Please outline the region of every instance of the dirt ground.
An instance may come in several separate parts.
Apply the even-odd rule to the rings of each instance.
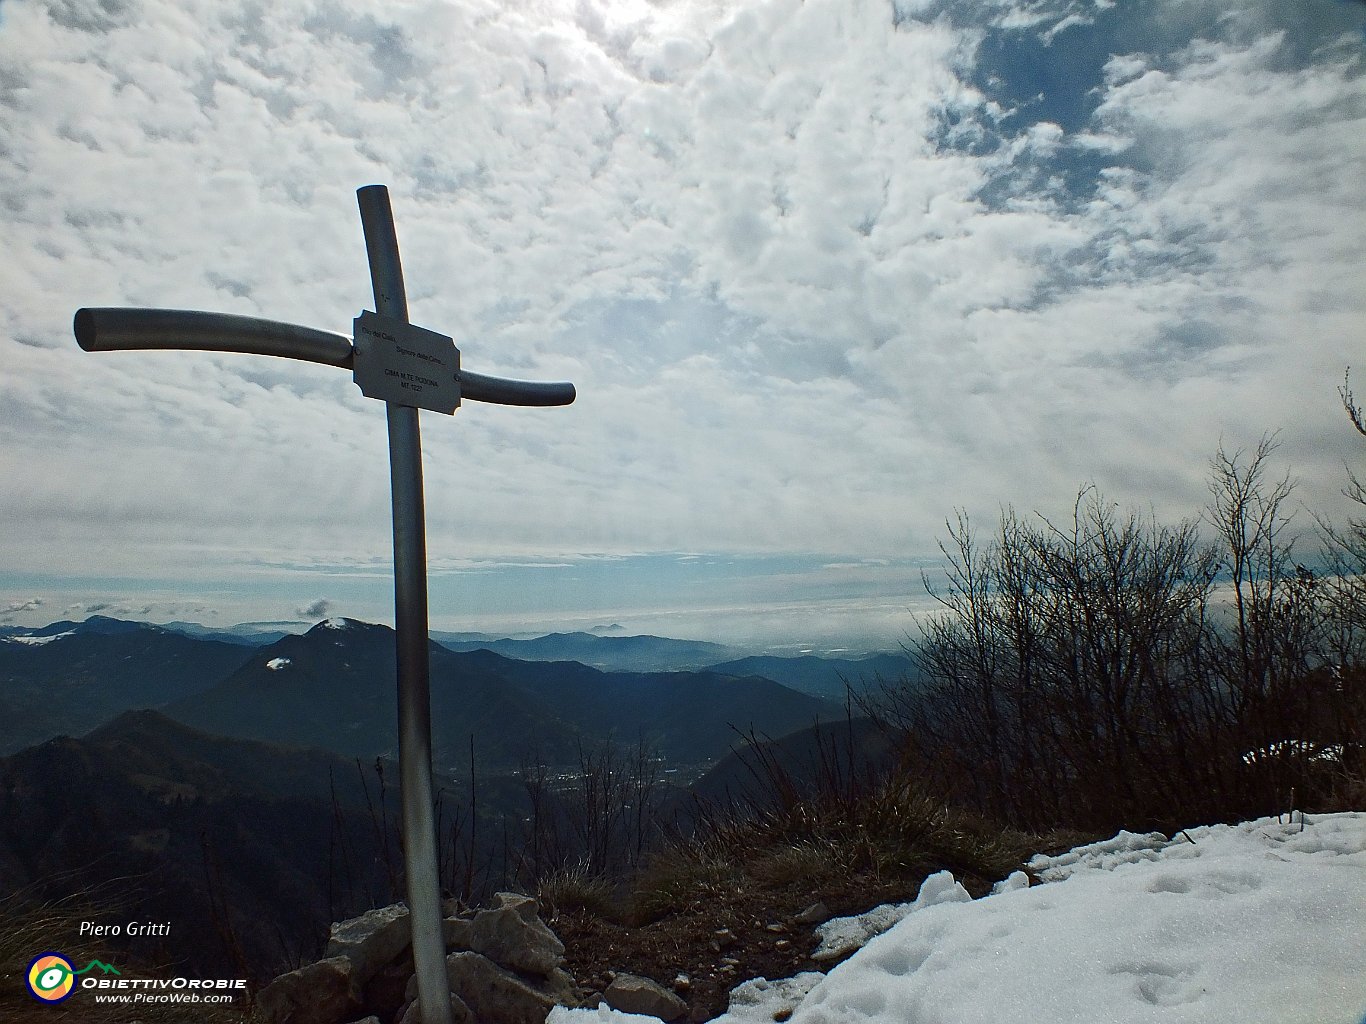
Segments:
[[[706,1022],[727,1011],[730,989],[757,976],[772,980],[791,977],[804,971],[828,971],[836,962],[816,963],[811,957],[819,942],[814,923],[799,923],[795,918],[817,903],[823,903],[832,917],[863,913],[882,903],[912,901],[919,890],[919,880],[882,881],[865,875],[823,884],[818,891],[796,882],[782,887],[735,888],[700,900],[687,908],[650,923],[628,927],[582,911],[560,914],[548,922],[566,946],[566,968],[586,991],[600,993],[609,985],[613,972],[644,976],[676,992],[688,1005],[687,1022]],[[968,889],[978,896],[986,887],[967,883]]]

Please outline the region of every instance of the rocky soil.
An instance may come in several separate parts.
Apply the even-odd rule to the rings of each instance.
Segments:
[[[688,907],[652,922],[630,926],[582,911],[560,913],[547,920],[565,946],[565,967],[585,993],[584,1003],[595,1006],[594,993],[603,993],[615,975],[624,972],[648,978],[677,993],[688,1005],[680,1021],[706,1022],[726,1011],[730,989],[753,978],[781,979],[806,971],[828,971],[839,960],[816,961],[811,958],[819,943],[814,927],[830,917],[862,913],[879,904],[914,900],[922,878],[884,880],[865,874],[822,883],[817,889],[798,881],[780,885],[754,885],[753,880],[702,896]],[[987,892],[989,882],[966,880],[965,885],[975,896]]]

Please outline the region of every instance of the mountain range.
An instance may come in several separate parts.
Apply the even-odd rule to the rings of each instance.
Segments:
[[[162,627],[93,615],[83,622],[60,621],[36,630],[8,630],[0,636],[0,696],[6,712],[0,719],[0,756],[58,735],[80,736],[130,708],[157,707],[210,687],[242,664],[250,654],[249,648],[213,639],[195,639]]]
[[[715,760],[728,752],[739,731],[755,728],[778,736],[840,713],[834,705],[759,677],[703,672],[605,672],[571,661],[531,662],[511,659],[485,649],[455,652],[433,642],[429,646],[434,763],[451,768],[467,763],[472,736],[477,759],[490,770],[512,769],[529,758],[554,764],[577,764],[580,746],[596,746],[609,737],[632,747],[642,740],[671,762],[693,764]],[[396,753],[396,679],[393,630],[386,626],[331,618],[301,636],[289,636],[253,652],[238,669],[208,689],[165,705],[165,714],[190,725],[224,735],[327,749],[346,756],[379,757]]]
[[[431,637],[448,649],[461,652],[489,650],[509,658],[528,661],[573,661],[605,671],[657,672],[702,669],[735,656],[736,649],[710,642],[674,639],[649,635],[627,636],[603,636],[585,632],[552,633],[533,638],[481,639],[458,638],[460,634],[444,634],[436,631]]]
[[[556,763],[573,763],[581,743],[612,737],[628,745],[643,740],[677,762],[703,765],[727,753],[739,730],[779,735],[834,716],[849,687],[860,693],[879,680],[907,675],[908,660],[890,654],[845,658],[751,656],[725,659],[735,649],[700,641],[579,632],[492,639],[437,633],[431,647],[434,738],[439,759],[467,763],[469,736],[477,737],[477,756],[503,768],[530,755]],[[289,623],[253,623],[225,632],[180,622],[162,626],[96,616],[81,622],[60,621],[41,628],[0,627],[0,694],[11,713],[0,720],[0,755],[60,735],[81,735],[131,708],[159,708],[184,722],[226,735],[328,749],[347,756],[392,755],[395,742],[395,678],[392,629],[345,619],[329,619],[302,634],[276,629]]]
[[[901,652],[871,652],[859,654],[783,655],[753,652],[723,644],[650,635],[627,635],[619,624],[583,631],[509,635],[431,630],[430,638],[452,651],[490,650],[519,661],[574,661],[605,671],[653,672],[709,669],[727,674],[764,676],[796,690],[827,699],[844,700],[847,680],[855,691],[866,690],[878,680],[894,681],[909,671],[909,659]],[[304,633],[313,624],[291,620],[271,622],[249,622],[226,628],[208,627],[192,622],[171,622],[158,627],[192,637],[254,647],[265,647],[289,635]],[[0,626],[0,639],[7,632]]]

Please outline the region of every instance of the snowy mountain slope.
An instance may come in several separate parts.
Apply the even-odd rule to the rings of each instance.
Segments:
[[[1366,1011],[1366,812],[1314,816],[1287,824],[1275,818],[1189,829],[1172,838],[1128,834],[1028,864],[1035,877],[1055,880],[1024,888],[1022,874],[996,894],[974,901],[942,898],[954,889],[947,872],[927,879],[920,899],[883,919],[901,919],[825,976],[811,972],[782,982],[752,981],[733,991],[730,1010],[712,1024],[753,1024],[790,1019],[793,1024],[1132,1024],[1161,1020],[1165,1024],[1360,1024]],[[594,1010],[553,1010],[547,1024],[653,1024],[654,1019],[601,1008]]]
[[[60,735],[81,735],[130,709],[162,707],[173,701],[198,695],[243,663],[251,653],[248,648],[208,639],[194,639],[153,625],[92,616],[83,622],[58,622],[42,628],[13,631],[0,638],[0,742],[0,757]]]

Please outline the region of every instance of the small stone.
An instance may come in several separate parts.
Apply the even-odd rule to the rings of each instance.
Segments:
[[[330,934],[324,957],[346,956],[353,963],[353,975],[357,983],[363,986],[384,967],[395,960],[410,944],[411,927],[408,908],[402,904],[393,905],[369,911],[359,917],[331,925]]]
[[[275,979],[257,994],[257,1008],[263,1019],[274,1024],[333,1024],[350,1019],[353,1014],[361,1009],[361,991],[353,975],[353,963],[344,955],[321,960]]]
[[[772,923],[767,925],[765,930],[771,933],[780,934],[785,933],[786,929],[785,926],[780,923]]]
[[[569,1004],[575,1000],[575,987],[569,975],[558,968],[542,979],[515,973],[474,952],[462,951],[449,954],[446,959],[447,977],[452,991],[457,992],[479,1024],[542,1024],[550,1010],[557,1004]]]
[[[687,1004],[675,994],[649,979],[627,974],[619,974],[603,995],[608,1006],[618,1011],[656,1017],[665,1022],[677,1020],[687,1013]]]
[[[785,939],[777,940],[774,945],[775,949],[782,951],[789,949],[792,944],[790,940]]]
[[[830,918],[831,913],[823,902],[817,902],[793,917],[795,922],[802,925],[814,925],[823,923]]]
[[[497,907],[479,911],[471,918],[448,918],[444,921],[445,939],[447,948],[477,952],[504,966],[535,975],[549,976],[564,963],[564,947],[558,938],[539,918],[536,899],[512,893],[498,893],[495,898]]]
[[[686,992],[690,990],[691,986],[691,978],[685,973],[679,973],[674,979],[672,985],[673,989],[677,992]]]

